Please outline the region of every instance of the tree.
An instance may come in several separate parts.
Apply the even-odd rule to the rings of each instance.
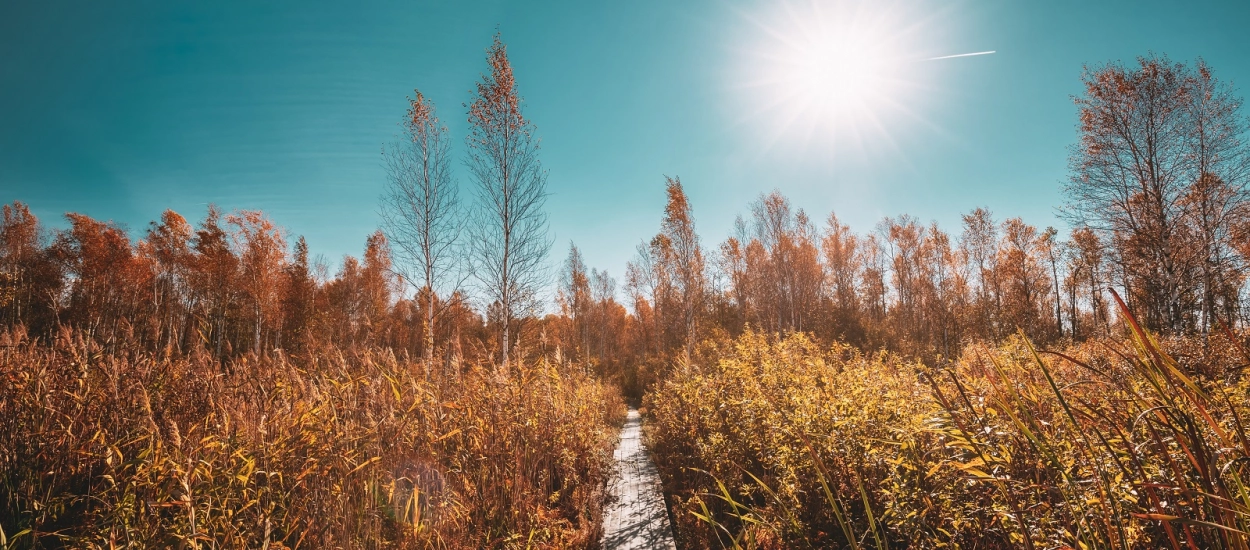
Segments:
[[[360,301],[365,342],[378,342],[383,333],[394,293],[401,283],[394,274],[389,243],[382,231],[376,231],[367,238],[360,278]]]
[[[259,354],[262,350],[267,329],[276,327],[280,319],[281,291],[281,279],[286,267],[286,242],[281,230],[260,211],[241,211],[227,216],[227,223],[232,226],[231,239],[239,265],[239,281],[244,295],[249,302],[253,323],[253,351]]]
[[[998,280],[995,266],[998,236],[997,227],[989,210],[985,208],[977,208],[971,212],[962,216],[964,228],[959,243],[965,259],[976,274],[976,294],[973,307],[974,326],[978,336],[985,338],[996,338],[1000,336],[998,326],[1001,315],[1001,304]]]
[[[864,268],[861,281],[863,296],[861,301],[865,306],[867,317],[879,328],[884,321],[887,308],[887,291],[886,276],[889,269],[887,256],[881,245],[877,235],[869,234],[862,241]]]
[[[193,251],[192,284],[196,296],[197,314],[200,323],[199,332],[206,343],[211,343],[216,357],[223,358],[228,314],[235,303],[238,259],[231,250],[229,236],[221,226],[221,211],[214,205],[210,204],[205,218],[200,224],[191,243]]]
[[[325,292],[329,313],[327,336],[337,343],[362,344],[366,330],[362,269],[360,260],[348,254],[343,259],[341,267],[335,277],[325,285]]]
[[[696,324],[707,282],[702,251],[694,224],[692,210],[679,179],[666,177],[666,190],[668,197],[660,232],[652,241],[653,254],[660,269],[671,283],[671,294],[667,297],[675,306],[677,316],[681,323],[680,339],[683,343],[687,360],[691,356],[696,339]]]
[[[926,230],[922,253],[925,259],[922,263],[923,323],[928,353],[939,353],[948,358],[956,353],[958,333],[961,328],[959,312],[963,310],[967,301],[967,287],[959,256],[951,247],[949,235],[940,229],[935,221]]]
[[[88,337],[112,344],[117,344],[125,329],[132,327],[132,320],[138,319],[139,300],[147,295],[151,277],[150,270],[136,258],[128,236],[123,228],[111,222],[101,222],[82,214],[70,213],[65,215],[71,227],[59,233],[53,246],[55,256],[59,258],[73,282],[69,292],[66,318],[85,330]]]
[[[308,344],[308,333],[314,317],[314,307],[317,285],[310,270],[308,246],[304,237],[300,236],[295,243],[292,260],[285,269],[285,278],[282,296],[282,309],[283,317],[281,334],[286,347],[298,350],[302,349]]]
[[[593,325],[590,350],[594,357],[601,362],[620,354],[621,346],[617,345],[623,333],[624,310],[616,301],[616,280],[605,270],[601,271],[592,267],[589,286],[591,307],[591,321]]]
[[[155,337],[157,341],[164,340],[164,346],[171,350],[180,350],[182,343],[182,329],[188,313],[186,309],[190,299],[190,289],[188,279],[192,251],[190,245],[194,230],[184,217],[171,210],[166,210],[161,217],[161,224],[151,223],[146,239],[140,248],[150,257],[149,265],[153,271],[154,284],[153,289],[152,319],[155,324]]]
[[[747,246],[747,271],[754,296],[751,301],[756,305],[759,325],[776,331],[804,330],[805,324],[810,325],[823,290],[823,268],[820,263],[816,232],[803,210],[793,211],[790,202],[778,190],[766,195],[761,195],[751,206],[755,236]]]
[[[1103,257],[1105,247],[1095,232],[1087,227],[1079,227],[1072,230],[1069,240],[1069,265],[1068,270],[1071,323],[1070,330],[1074,338],[1078,336],[1079,329],[1078,318],[1078,293],[1083,294],[1084,299],[1088,301],[1090,327],[1105,326],[1107,321],[1105,307],[1102,297],[1106,282]]]
[[[563,313],[571,319],[576,347],[586,357],[589,353],[589,322],[588,317],[592,302],[590,277],[580,251],[574,244],[570,242],[570,250],[560,277],[559,299]]]
[[[65,283],[65,274],[62,268],[48,252],[45,246],[47,235],[37,219],[25,204],[16,201],[3,207],[3,215],[0,221],[0,319],[8,325],[25,324],[27,328],[41,334],[48,334],[57,325],[58,301]]]
[[[1209,330],[1221,316],[1229,324],[1236,319],[1242,285],[1247,269],[1245,254],[1238,251],[1236,245],[1245,241],[1240,229],[1250,223],[1250,150],[1241,140],[1248,123],[1240,113],[1242,101],[1227,84],[1217,80],[1203,60],[1198,59],[1191,75],[1191,88],[1186,109],[1190,127],[1186,137],[1193,165],[1194,179],[1182,200],[1188,225],[1192,227],[1201,256],[1200,267],[1202,329]]]
[[[476,277],[489,304],[498,309],[501,325],[501,368],[506,375],[509,365],[510,332],[514,322],[535,311],[539,304],[538,291],[546,279],[545,259],[552,244],[548,236],[545,206],[547,174],[538,158],[539,145],[534,126],[522,113],[522,103],[504,45],[497,34],[487,56],[490,72],[477,84],[475,96],[468,106],[467,166],[476,184],[478,202],[471,233],[471,251]]]
[[[652,350],[657,354],[662,353],[663,343],[659,306],[661,296],[667,294],[669,285],[665,274],[660,271],[652,255],[652,249],[645,241],[637,245],[635,258],[627,263],[626,272],[626,291],[630,298],[635,317],[638,319],[642,335],[640,342],[649,354]]]
[[[890,313],[894,335],[897,339],[919,339],[921,328],[920,323],[921,303],[925,290],[922,286],[926,283],[924,275],[925,254],[924,248],[925,228],[913,217],[905,214],[894,218],[886,218],[878,223],[878,232],[881,236],[889,262],[888,266],[894,291],[894,306]]]
[[[746,260],[744,244],[740,238],[731,236],[719,246],[719,253],[716,258],[716,267],[719,274],[727,280],[729,288],[726,296],[729,306],[729,316],[720,320],[722,327],[730,330],[735,334],[741,330],[746,318],[747,308],[748,285]],[[738,225],[745,225],[740,215],[736,221]]]
[[[387,239],[394,248],[397,272],[415,289],[419,308],[423,314],[424,354],[427,377],[433,363],[435,322],[450,302],[438,298],[456,296],[464,279],[459,260],[462,256],[459,249],[462,217],[460,210],[458,189],[450,171],[449,141],[446,127],[439,123],[433,103],[416,90],[402,125],[403,132],[400,138],[383,151],[388,184],[381,201],[383,225]]]
[[[1219,82],[1201,59],[1192,67],[1155,56],[1139,58],[1135,67],[1112,63],[1083,73],[1084,95],[1075,99],[1080,113],[1079,142],[1068,157],[1072,175],[1065,189],[1068,199],[1067,215],[1077,223],[1101,233],[1113,253],[1109,256],[1121,279],[1131,305],[1150,328],[1180,330],[1209,325],[1220,310],[1227,310],[1231,288],[1240,288],[1244,259],[1235,255],[1233,236],[1247,221],[1247,151],[1240,139],[1245,127],[1239,112],[1240,102],[1226,85]]]
[[[1040,237],[1040,247],[1050,265],[1051,271],[1051,278],[1054,294],[1055,323],[1057,335],[1061,337],[1063,332],[1062,309],[1062,294],[1060,290],[1061,279],[1058,271],[1061,257],[1063,253],[1063,244],[1057,240],[1058,230],[1053,227],[1047,227]]]
[[[860,239],[852,232],[850,227],[842,223],[834,213],[830,213],[822,243],[822,248],[825,264],[828,270],[828,287],[833,306],[833,333],[840,338],[862,344],[862,330],[860,317],[860,299],[858,291],[863,264]]]
[[[1042,327],[1043,313],[1049,307],[1046,299],[1051,287],[1042,262],[1042,237],[1034,226],[1028,225],[1019,218],[1010,218],[1002,223],[1002,240],[999,251],[998,265],[1003,284],[1003,307],[1004,321],[1029,333],[1030,337],[1037,339],[1044,334],[1038,331]]]

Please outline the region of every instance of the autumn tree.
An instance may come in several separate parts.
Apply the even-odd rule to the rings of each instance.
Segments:
[[[1135,65],[1112,63],[1086,70],[1082,78],[1086,92],[1075,100],[1080,114],[1079,141],[1070,154],[1071,179],[1065,188],[1070,219],[1101,233],[1113,252],[1110,256],[1130,303],[1148,326],[1159,329],[1182,330],[1199,326],[1208,327],[1218,312],[1227,310],[1229,288],[1240,288],[1243,259],[1233,255],[1232,235],[1246,221],[1246,150],[1240,139],[1244,126],[1239,112],[1240,102],[1200,59],[1195,66],[1172,62],[1166,57],[1140,57]]]
[[[385,234],[394,251],[396,269],[416,292],[417,305],[422,314],[423,346],[427,375],[433,363],[435,323],[449,303],[446,299],[456,295],[464,279],[461,261],[460,239],[463,216],[460,210],[458,188],[451,173],[448,132],[436,116],[434,104],[416,90],[402,125],[402,134],[383,154],[388,181],[381,203],[381,212]]]
[[[0,222],[0,320],[9,325],[23,324],[38,334],[47,334],[55,327],[58,311],[58,303],[65,280],[61,266],[49,253],[47,247],[48,235],[28,206],[16,200],[13,204],[4,205]]]
[[[199,225],[192,240],[193,258],[191,282],[196,299],[197,332],[218,358],[224,357],[225,345],[229,343],[226,335],[227,321],[233,308],[237,308],[237,272],[239,261],[232,250],[230,236],[221,225],[223,213],[214,205],[209,205],[206,217]]]
[[[697,338],[697,323],[707,284],[703,254],[695,228],[692,210],[679,178],[666,178],[667,202],[660,232],[651,242],[652,255],[656,258],[656,268],[663,276],[666,288],[660,299],[672,305],[669,309],[678,323],[677,334],[684,347],[686,358],[690,357]]]
[[[626,292],[641,332],[639,341],[646,353],[659,354],[663,352],[662,328],[658,308],[659,299],[662,294],[667,294],[670,285],[665,274],[660,271],[652,256],[651,247],[644,241],[637,246],[635,256],[626,266]]]
[[[916,340],[919,333],[925,280],[923,276],[924,264],[924,227],[913,216],[901,215],[896,218],[887,218],[878,223],[877,230],[886,253],[894,301],[890,313],[893,335],[899,339]]]
[[[997,264],[1003,287],[1003,320],[1009,327],[1024,329],[1033,339],[1039,339],[1047,335],[1043,320],[1048,307],[1051,285],[1043,259],[1043,237],[1034,226],[1028,225],[1019,218],[1010,218],[1002,223],[1002,238],[998,254]]]
[[[282,307],[281,340],[279,344],[288,349],[303,349],[308,343],[308,336],[314,321],[317,287],[317,283],[313,276],[310,265],[308,245],[304,237],[300,236],[296,241],[291,258],[284,271],[282,289]]]
[[[133,319],[138,319],[139,302],[149,288],[151,273],[136,257],[128,236],[123,228],[111,222],[101,222],[83,214],[67,213],[70,228],[59,233],[53,246],[55,256],[62,262],[72,282],[69,292],[64,318],[80,326],[89,337],[113,344],[119,343],[118,339],[129,335]]]
[[[231,243],[239,262],[239,281],[252,318],[252,349],[259,354],[265,345],[265,338],[280,320],[281,280],[286,263],[286,241],[280,228],[260,211],[240,211],[227,216],[227,222],[231,228]]]
[[[488,303],[497,310],[501,324],[501,369],[508,373],[510,336],[514,323],[535,311],[539,303],[538,293],[546,278],[545,260],[551,245],[547,229],[547,217],[544,211],[547,175],[538,158],[539,144],[533,124],[522,114],[522,102],[504,44],[497,34],[486,55],[490,70],[477,85],[475,94],[468,106],[467,167],[476,185],[477,205],[472,226],[470,247],[475,276]]]
[[[1001,290],[996,270],[998,231],[991,212],[984,208],[976,208],[971,212],[962,216],[963,230],[960,237],[959,246],[964,258],[973,274],[972,277],[975,282],[970,324],[975,335],[982,338],[996,338],[1002,336],[998,323],[1001,316]]]
[[[1238,318],[1241,288],[1246,277],[1247,259],[1244,229],[1250,222],[1250,149],[1242,140],[1248,123],[1240,111],[1242,99],[1236,96],[1230,85],[1215,78],[1209,66],[1199,58],[1191,73],[1186,115],[1189,127],[1186,137],[1194,176],[1182,199],[1186,224],[1190,226],[1200,255],[1201,307],[1201,326],[1206,331],[1223,319],[1231,322]]]
[[[746,231],[742,230],[739,235],[729,237],[720,245],[714,264],[717,271],[728,287],[725,293],[726,311],[717,318],[722,327],[736,335],[743,327],[748,311],[749,284],[744,240],[749,241],[745,236]],[[746,225],[740,215],[736,220],[735,225],[741,227]]]
[[[966,308],[967,279],[962,269],[963,260],[950,241],[950,237],[934,223],[924,226],[911,216],[903,215],[896,218],[887,218],[878,224],[876,237],[867,243],[874,258],[874,265],[865,270],[865,292],[873,295],[878,306],[877,329],[901,351],[928,358],[938,355],[950,356],[957,350],[963,325],[961,312]],[[888,274],[889,284],[884,281]]]
[[[1094,231],[1087,227],[1079,227],[1072,230],[1069,239],[1067,276],[1069,291],[1070,333],[1076,338],[1082,336],[1081,331],[1087,332],[1083,336],[1090,336],[1097,327],[1105,328],[1107,323],[1106,306],[1103,296],[1108,281],[1104,263],[1104,254],[1105,246]],[[1080,305],[1081,301],[1085,303],[1088,316],[1087,320],[1081,321]]]
[[[192,257],[191,240],[195,232],[184,217],[170,209],[162,213],[160,223],[151,223],[145,239],[140,243],[142,252],[149,257],[148,265],[153,274],[153,291],[151,308],[151,319],[154,325],[155,337],[166,348],[172,351],[181,351],[186,320],[190,313],[187,306],[191,301],[190,273]]]
[[[624,349],[623,340],[627,333],[626,311],[616,300],[617,281],[607,271],[591,268],[589,279],[590,314],[589,325],[590,340],[589,351],[596,360],[601,363],[614,359],[623,359]]]
[[[864,236],[862,243],[864,266],[861,280],[862,302],[865,307],[865,314],[868,322],[878,328],[884,323],[887,307],[889,261],[877,234],[869,234]]]
[[[832,212],[827,220],[821,249],[827,272],[827,282],[826,287],[832,304],[831,319],[832,334],[838,338],[862,344],[863,338],[862,321],[860,317],[860,284],[863,268],[863,252],[860,238]]]
[[[966,274],[962,269],[963,261],[951,243],[950,236],[939,228],[934,221],[926,229],[922,252],[925,259],[922,270],[924,295],[923,325],[926,329],[926,353],[952,357],[960,351],[959,346],[964,327],[960,320],[965,317],[959,313],[966,309],[968,303]]]
[[[366,331],[366,316],[362,290],[363,284],[361,261],[354,256],[348,255],[343,258],[341,266],[333,279],[327,282],[324,289],[328,313],[323,333],[334,342],[341,344],[363,344]]]
[[[588,318],[592,307],[591,280],[580,250],[571,242],[569,253],[560,275],[558,298],[562,311],[571,321],[573,333],[573,341],[570,348],[581,350],[584,357],[589,351],[590,323]]]
[[[401,283],[394,274],[390,245],[382,231],[376,231],[367,238],[360,275],[360,302],[365,341],[377,342],[386,328],[386,322],[393,298]]]
[[[790,331],[811,329],[822,295],[824,272],[820,263],[819,240],[804,210],[794,211],[788,199],[775,191],[757,199],[751,207],[755,235],[747,246],[746,267],[755,320],[759,326],[776,331]]]
[[[1040,236],[1039,241],[1040,251],[1049,267],[1051,284],[1053,289],[1053,296],[1056,336],[1062,336],[1063,332],[1061,279],[1059,269],[1062,264],[1063,251],[1065,244],[1057,240],[1058,230],[1053,227],[1047,227]]]

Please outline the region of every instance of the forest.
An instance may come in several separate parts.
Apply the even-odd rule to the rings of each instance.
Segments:
[[[402,118],[403,134],[382,151],[388,181],[377,232],[363,237],[363,252],[333,268],[262,211],[209,209],[195,222],[169,209],[142,231],[68,212],[63,229],[50,229],[19,200],[3,206],[0,245],[0,546],[7,548],[116,547],[381,548],[597,548],[615,438],[629,404],[640,407],[680,548],[1250,548],[1250,400],[1247,277],[1250,272],[1250,152],[1241,98],[1201,60],[1186,64],[1155,55],[1085,68],[1061,216],[1073,229],[1061,231],[971,205],[956,229],[900,214],[858,233],[833,213],[809,213],[776,190],[747,202],[730,236],[700,236],[696,213],[678,176],[664,178],[665,207],[622,275],[587,266],[576,243],[552,243],[544,210],[546,180],[535,125],[527,118],[505,46],[497,37],[464,113],[469,122],[465,158],[455,158],[434,104],[417,91]]]

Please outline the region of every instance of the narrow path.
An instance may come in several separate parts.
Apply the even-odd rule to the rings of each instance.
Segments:
[[[605,550],[676,549],[663,497],[657,468],[650,459],[641,439],[641,418],[636,409],[631,408],[621,435],[619,446],[614,454],[616,469],[610,489],[612,499],[604,515],[604,531],[603,546]]]

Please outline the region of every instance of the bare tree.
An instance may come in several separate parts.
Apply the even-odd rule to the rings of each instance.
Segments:
[[[460,260],[459,245],[462,219],[457,186],[451,175],[448,132],[436,116],[434,105],[417,90],[402,124],[403,134],[382,152],[389,182],[380,202],[384,232],[394,251],[396,272],[415,289],[420,309],[424,314],[423,324],[425,369],[428,378],[433,361],[435,321],[455,299],[465,278]]]
[[[475,275],[488,302],[497,308],[501,322],[501,364],[504,374],[508,369],[511,324],[536,310],[539,305],[538,291],[547,280],[546,258],[552,243],[548,235],[546,214],[543,209],[546,198],[546,173],[538,158],[539,144],[533,124],[522,115],[522,104],[504,45],[497,34],[487,56],[491,71],[477,85],[475,96],[468,106],[470,129],[466,140],[468,151],[466,164],[477,185],[478,204],[471,228],[471,253]]]

